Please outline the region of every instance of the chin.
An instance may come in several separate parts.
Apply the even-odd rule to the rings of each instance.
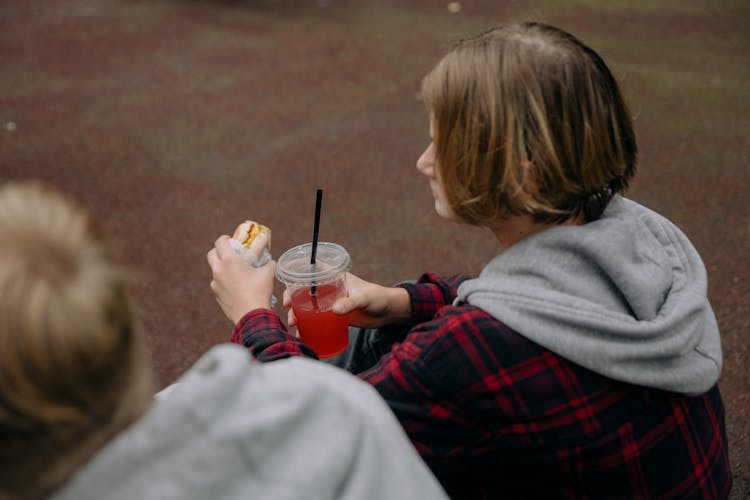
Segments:
[[[436,200],[435,205],[435,210],[438,215],[442,218],[449,220],[457,220],[451,209],[444,203],[440,201]]]

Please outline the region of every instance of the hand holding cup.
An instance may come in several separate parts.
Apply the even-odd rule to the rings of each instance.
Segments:
[[[411,317],[411,306],[409,296],[405,289],[398,287],[387,287],[374,283],[366,281],[351,273],[346,273],[345,285],[346,289],[346,294],[337,299],[332,308],[332,312],[341,315],[348,315],[349,325],[364,328],[377,328],[387,325],[407,323]],[[291,295],[286,289],[283,298],[283,306],[291,308]],[[288,324],[293,325],[297,324],[293,309],[288,310]]]

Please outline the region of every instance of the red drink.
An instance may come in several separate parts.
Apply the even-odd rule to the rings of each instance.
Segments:
[[[348,345],[348,316],[332,313],[332,307],[335,301],[346,294],[346,274],[350,266],[350,256],[342,246],[327,242],[318,242],[316,258],[312,258],[312,244],[308,243],[296,246],[284,252],[277,262],[276,277],[287,286],[287,290],[291,295],[291,306],[296,317],[300,338],[322,358],[331,357],[342,353]],[[310,295],[312,286],[317,284],[315,297]]]
[[[331,309],[335,300],[341,296],[343,292],[340,282],[332,284],[318,285],[315,297],[310,296],[310,287],[298,288],[292,292],[291,301],[293,310],[297,320],[297,325],[302,341],[314,350],[319,357],[324,358],[331,357],[339,354],[345,350],[348,344],[348,315],[340,315],[333,313]]]

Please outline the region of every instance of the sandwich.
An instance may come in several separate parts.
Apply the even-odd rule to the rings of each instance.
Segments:
[[[230,243],[235,251],[244,259],[249,261],[256,267],[261,266],[271,258],[270,252],[271,244],[271,230],[267,227],[251,220],[247,220],[238,225],[233,234]]]

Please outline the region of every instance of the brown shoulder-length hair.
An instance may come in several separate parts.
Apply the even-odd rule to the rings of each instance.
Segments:
[[[13,182],[0,186],[0,498],[44,498],[69,477],[91,454],[124,428],[142,415],[152,398],[151,371],[143,335],[137,325],[135,312],[128,292],[129,280],[127,273],[114,263],[108,243],[87,211],[57,191],[34,182]]]
[[[590,221],[600,216],[612,196],[625,190],[635,171],[637,148],[632,119],[615,79],[600,56],[573,36],[555,27],[537,23],[524,23],[498,27],[457,43],[423,79],[422,94],[432,119],[438,176],[443,185],[449,206],[459,219],[472,224],[489,226],[508,215],[531,214],[536,222],[557,223],[582,213]]]

